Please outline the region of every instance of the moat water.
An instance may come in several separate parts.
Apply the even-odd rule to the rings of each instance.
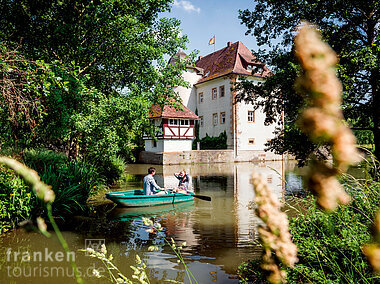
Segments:
[[[253,172],[261,173],[279,200],[285,201],[290,196],[302,194],[302,183],[297,174],[303,169],[297,169],[294,162],[280,162],[188,165],[184,166],[157,166],[156,180],[160,186],[173,187],[177,182],[172,173],[185,169],[192,179],[192,188],[198,194],[211,196],[211,202],[196,199],[192,202],[178,204],[135,209],[115,208],[113,204],[102,199],[102,194],[93,202],[94,207],[89,216],[77,216],[64,229],[63,234],[75,257],[78,268],[86,283],[105,283],[106,279],[98,279],[92,276],[92,268],[98,268],[103,275],[107,275],[100,261],[85,255],[80,249],[104,243],[114,258],[113,262],[125,276],[131,277],[132,272],[130,266],[135,264],[136,253],[147,266],[146,270],[151,283],[164,283],[168,280],[190,283],[182,264],[178,263],[175,255],[169,246],[165,245],[163,238],[147,233],[141,217],[147,217],[162,224],[166,238],[174,238],[177,244],[187,242],[182,251],[185,261],[199,283],[238,283],[236,271],[242,261],[258,258],[261,252],[256,231],[258,220],[254,213],[254,192],[250,179]],[[49,239],[36,232],[26,232],[21,228],[0,237],[0,283],[74,283],[73,272],[55,237]],[[150,165],[141,165],[131,164],[126,169],[127,175],[123,182],[111,189],[114,191],[142,188],[142,179]],[[149,252],[148,247],[152,245],[159,245],[159,251]],[[295,214],[289,207],[285,207],[289,215]]]

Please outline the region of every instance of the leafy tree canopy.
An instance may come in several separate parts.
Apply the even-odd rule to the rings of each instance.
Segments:
[[[180,36],[179,23],[178,19],[158,18],[159,13],[170,10],[171,0],[136,0],[132,1],[116,0],[96,0],[92,1],[82,0],[23,0],[17,1],[5,0],[0,3],[0,41],[19,44],[23,52],[35,60],[43,60],[50,62],[57,60],[59,64],[78,69],[78,76],[89,75],[88,84],[107,94],[120,90],[132,89],[136,92],[148,91],[160,78],[156,66],[166,64],[163,60],[165,54],[173,55],[179,47],[184,48],[187,41],[186,36]]]
[[[77,0],[0,0],[0,80],[2,88],[0,99],[0,144],[7,146],[16,144],[21,147],[35,147],[40,146],[65,152],[71,157],[83,156],[108,173],[119,172],[120,157],[131,157],[131,151],[139,145],[143,132],[154,133],[147,116],[151,103],[161,103],[174,102],[180,98],[173,92],[173,86],[188,86],[182,77],[182,71],[188,62],[180,62],[174,66],[167,64],[166,58],[185,46],[187,37],[180,35],[178,19],[159,18],[159,14],[170,9],[172,0],[95,0],[91,1]]]
[[[315,24],[319,27],[323,37],[338,54],[340,62],[337,68],[337,72],[343,84],[343,109],[346,119],[355,127],[372,129],[374,133],[376,149],[376,156],[380,158],[380,112],[379,76],[380,54],[379,17],[379,2],[374,0],[367,1],[341,0],[336,1],[318,0],[306,1],[288,0],[284,1],[276,0],[256,0],[252,10],[239,11],[239,17],[248,29],[246,33],[254,36],[259,46],[269,46],[268,50],[262,49],[257,52],[257,56],[271,67],[275,74],[263,84],[255,86],[248,81],[244,81],[236,88],[248,91],[246,95],[239,98],[254,102],[258,106],[263,106],[267,116],[266,123],[271,123],[280,117],[283,110],[285,114],[285,124],[290,124],[282,130],[277,131],[278,137],[269,143],[270,148],[280,153],[287,151],[303,159],[312,152],[323,157],[320,145],[314,145],[293,126],[302,105],[300,98],[295,92],[293,86],[295,78],[300,71],[292,53],[293,41],[297,26],[301,20],[306,20]],[[291,147],[293,141],[298,141],[299,147]],[[262,101],[254,99],[259,97],[264,98]]]

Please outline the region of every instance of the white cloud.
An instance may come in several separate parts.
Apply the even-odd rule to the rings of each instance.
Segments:
[[[190,12],[192,12],[193,11],[198,13],[199,14],[201,10],[198,6],[198,8],[194,6],[191,2],[183,0],[180,1],[174,0],[174,2],[173,4],[175,7],[182,8],[187,11]]]

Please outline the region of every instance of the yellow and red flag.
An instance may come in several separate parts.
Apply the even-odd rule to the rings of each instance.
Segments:
[[[209,45],[215,44],[215,34],[209,41]]]

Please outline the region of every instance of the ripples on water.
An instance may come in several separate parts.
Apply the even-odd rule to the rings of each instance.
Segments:
[[[104,239],[109,252],[113,254],[115,263],[126,276],[132,274],[129,266],[135,264],[135,255],[138,254],[148,267],[148,273],[152,283],[163,283],[164,278],[188,282],[182,265],[177,263],[177,259],[169,247],[164,245],[164,240],[146,232],[141,217],[148,217],[162,224],[167,237],[172,238],[179,244],[186,241],[187,245],[182,251],[190,269],[200,283],[237,283],[236,269],[242,261],[259,257],[261,248],[256,244],[257,238],[256,227],[258,221],[254,213],[254,192],[250,180],[251,173],[255,171],[261,173],[278,198],[283,200],[285,195],[297,195],[302,193],[302,185],[298,176],[287,172],[294,169],[294,164],[285,166],[283,162],[255,163],[173,166],[156,166],[157,172],[156,179],[159,185],[171,188],[175,186],[177,182],[172,173],[185,169],[192,178],[192,187],[196,193],[212,197],[211,202],[196,199],[192,202],[178,204],[135,209],[117,208],[108,212],[113,206],[110,204],[97,208],[96,218],[79,217],[72,221],[64,234],[72,250],[84,248],[86,239]],[[11,276],[18,283],[52,283],[52,278],[38,275],[24,277],[11,275],[19,264],[13,261],[6,261],[6,248],[10,248],[14,251],[43,251],[47,246],[50,250],[61,251],[55,240],[49,240],[36,233],[27,234],[18,230],[0,239],[4,261],[1,269],[0,282],[9,282]],[[143,176],[150,165],[130,165],[127,170],[129,177],[113,191],[141,188]],[[97,268],[101,264],[93,258],[85,257],[84,253],[76,252],[77,263],[84,274],[90,266],[90,274],[95,262]],[[31,262],[25,266],[33,268],[63,266],[69,271],[70,265],[65,262]],[[68,283],[67,271],[54,280],[54,283]],[[152,244],[161,246],[158,252],[148,252],[147,248]],[[91,277],[84,277],[89,283],[103,283]],[[283,175],[288,182],[284,182]]]

